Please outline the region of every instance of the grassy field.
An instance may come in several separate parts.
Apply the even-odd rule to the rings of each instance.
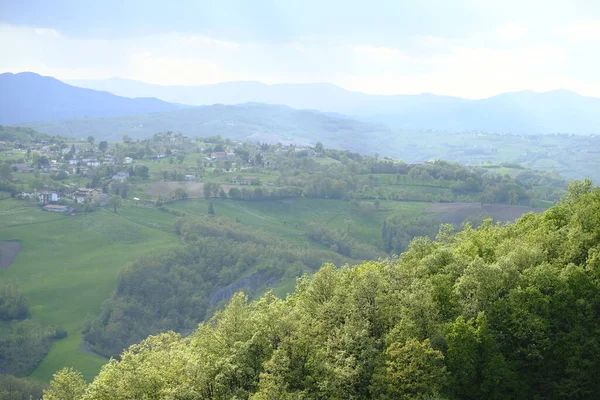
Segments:
[[[88,380],[95,376],[106,360],[81,349],[81,330],[89,316],[97,314],[103,301],[107,299],[113,289],[117,272],[128,263],[151,250],[161,249],[180,243],[179,238],[171,233],[173,218],[166,220],[166,215],[157,210],[149,210],[142,216],[137,208],[130,205],[123,206],[119,216],[103,211],[72,217],[45,212],[37,207],[26,207],[23,202],[4,200],[0,202],[0,240],[20,240],[24,248],[9,268],[0,270],[0,281],[17,283],[29,301],[32,317],[46,324],[61,325],[69,332],[67,338],[58,341],[32,375],[36,379],[48,381],[54,372],[64,366],[72,366],[81,371]]]

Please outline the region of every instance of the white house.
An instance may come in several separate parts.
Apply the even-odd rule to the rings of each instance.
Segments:
[[[38,198],[41,203],[45,204],[58,201],[60,199],[59,195],[55,192],[49,191],[43,191],[38,193]]]

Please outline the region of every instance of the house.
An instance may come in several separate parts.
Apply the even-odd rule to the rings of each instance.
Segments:
[[[124,157],[123,162],[125,164],[131,164],[133,161],[134,160],[130,157]]]
[[[124,183],[129,177],[129,172],[127,171],[122,171],[112,176],[112,180],[115,181],[119,181],[117,182]]]
[[[31,193],[27,192],[24,192],[24,191],[20,193],[19,196],[21,199],[31,199],[35,196]]]
[[[226,152],[212,152],[211,155],[211,160],[214,161],[230,161]],[[234,158],[235,160],[235,156],[234,154]]]
[[[185,175],[184,177],[185,181],[194,181],[196,180],[196,176],[194,175]]]
[[[78,203],[90,202],[102,194],[100,190],[98,189],[94,189],[80,188],[73,194],[74,200]]]
[[[62,205],[47,205],[43,207],[44,212],[45,211],[63,213],[67,213],[72,211],[72,208],[68,206]]]
[[[259,178],[251,176],[249,176],[243,177],[239,176],[231,180],[232,185],[233,184],[244,185],[256,185],[260,184],[260,182]]]
[[[37,193],[39,201],[44,204],[46,204],[58,201],[60,199],[59,194],[53,191],[42,191]]]
[[[69,165],[77,165],[79,161],[80,160],[74,159],[69,159]]]

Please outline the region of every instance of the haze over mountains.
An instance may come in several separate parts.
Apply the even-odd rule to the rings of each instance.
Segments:
[[[165,101],[192,105],[231,104],[254,102],[285,105],[300,109],[314,109],[325,112],[334,112],[385,123],[393,127],[415,129],[429,129],[453,131],[475,130],[490,132],[527,134],[556,133],[594,134],[600,132],[600,99],[582,96],[568,90],[559,90],[541,93],[530,91],[507,93],[481,100],[473,100],[429,94],[409,95],[373,95],[349,91],[337,86],[325,83],[309,84],[282,84],[268,85],[257,82],[230,82],[198,86],[164,86],[117,78],[102,80],[68,81],[79,86],[108,91],[125,97],[156,97]]]
[[[292,108],[317,110],[327,114],[320,119],[335,118],[344,120],[344,124],[360,125],[355,119],[376,123],[371,132],[382,132],[381,123],[393,128],[414,129],[430,129],[449,132],[474,131],[496,133],[536,134],[559,133],[594,134],[600,131],[600,99],[583,96],[564,90],[541,93],[526,91],[504,94],[481,100],[471,100],[430,94],[385,96],[352,92],[331,84],[286,84],[268,85],[256,82],[231,82],[200,86],[160,86],[117,78],[95,81],[69,81],[85,88],[70,85],[53,78],[27,72],[16,74],[0,74],[0,124],[20,124],[27,123],[40,129],[48,124],[31,124],[32,122],[63,121],[72,119],[118,117],[152,113],[162,114],[140,118],[152,121],[144,130],[144,135],[153,134],[147,130],[156,128],[191,130],[190,134],[198,130],[192,126],[200,114],[203,121],[229,121],[228,130],[244,125],[243,121],[236,125],[240,113],[234,108],[207,108],[196,115],[194,111],[180,113],[183,104],[191,106],[221,104],[262,103],[287,106]],[[264,132],[275,131],[278,124],[262,107],[252,121],[271,127]],[[283,123],[290,129],[295,123],[299,127],[308,125],[300,121],[294,122],[287,113]],[[101,132],[102,127],[94,126],[100,136],[114,135],[114,132]],[[338,125],[337,120],[325,124],[329,127]],[[274,107],[272,114],[276,115],[281,111]],[[308,135],[314,137],[319,130]],[[209,116],[206,112],[216,112]]]
[[[85,117],[101,117],[175,110],[180,107],[154,98],[125,98],[109,93],[72,86],[51,77],[42,76],[29,72],[15,74],[9,73],[0,74],[0,124],[20,124],[26,122],[45,120],[60,120]]]

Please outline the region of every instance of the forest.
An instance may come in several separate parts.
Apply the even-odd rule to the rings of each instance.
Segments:
[[[163,399],[319,399],[424,398],[470,399],[593,398],[600,388],[596,373],[600,368],[600,245],[600,190],[587,180],[572,183],[563,201],[541,214],[526,214],[515,223],[496,224],[487,219],[478,229],[467,226],[457,233],[449,224],[442,227],[435,240],[420,237],[411,242],[409,250],[400,256],[349,266],[324,265],[316,274],[298,278],[296,292],[283,301],[268,293],[251,302],[245,293],[235,294],[227,306],[188,335],[169,332],[149,337],[125,350],[118,359],[112,359],[89,385],[76,370],[59,370],[44,395],[44,399],[105,399],[128,398]]]
[[[176,230],[182,237],[186,244],[185,248],[176,248],[142,257],[119,273],[117,287],[112,297],[106,302],[100,315],[89,323],[84,332],[84,338],[96,352],[108,356],[116,357],[127,347],[142,340],[149,335],[170,330],[186,333],[192,332],[198,323],[217,310],[220,303],[228,300],[237,291],[243,290],[252,294],[272,283],[288,276],[293,277],[317,270],[326,259],[340,264],[349,260],[329,251],[298,248],[252,228],[224,218],[206,216],[181,218],[176,222]]]

